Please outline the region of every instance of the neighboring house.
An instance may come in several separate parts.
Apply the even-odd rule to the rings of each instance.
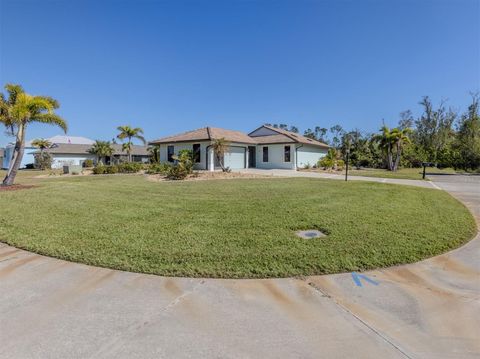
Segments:
[[[55,144],[50,148],[43,151],[50,154],[52,158],[52,168],[61,168],[65,165],[83,165],[86,159],[90,159],[96,163],[97,156],[89,152],[93,146],[89,144]],[[147,163],[149,162],[150,156],[146,146],[139,146],[133,145],[131,153],[132,157],[132,161]],[[122,144],[113,144],[112,146],[114,150],[113,157],[113,162],[126,161],[127,159],[127,154],[122,149]],[[108,157],[104,160],[107,164],[112,162],[112,158]]]
[[[29,165],[33,166],[35,161],[33,152],[37,149],[31,145],[31,141],[27,141],[25,144],[24,153],[21,164],[20,163],[20,168],[25,168]],[[8,169],[14,153],[14,149],[15,143],[9,143],[4,150],[4,154],[2,162],[2,169]]]
[[[96,141],[83,137],[62,135],[58,135],[47,139],[51,143],[55,146],[55,145],[66,144],[86,144],[91,145]],[[25,149],[20,168],[25,168],[29,165],[33,165],[35,162],[35,155],[38,151],[37,148],[32,146],[31,141],[27,141],[25,144]],[[5,155],[2,162],[2,168],[6,169],[9,168],[13,156],[14,148],[14,144],[10,142],[7,146],[5,150]]]
[[[84,137],[74,136],[68,136],[59,135],[47,139],[52,144],[52,148],[43,150],[52,156],[52,168],[61,168],[65,165],[83,165],[86,159],[90,159],[96,162],[96,156],[90,153],[90,150],[95,141]],[[35,164],[35,154],[40,153],[39,149],[32,146],[29,140],[25,146],[25,151],[20,168],[24,168],[29,164]],[[150,155],[146,146],[132,146],[132,160],[139,162],[149,162]],[[127,161],[127,156],[126,152],[122,151],[122,144],[113,144],[114,151],[113,158],[114,161]],[[5,156],[3,160],[3,168],[8,168],[13,155],[14,144],[9,144],[5,150]],[[107,157],[106,162],[110,163],[111,159]]]
[[[325,144],[298,134],[269,126],[264,125],[248,134],[238,131],[228,130],[219,128],[207,127],[162,138],[148,142],[152,145],[160,145],[160,162],[173,162],[172,156],[177,154],[181,149],[188,149],[193,151],[196,169],[207,169],[212,171],[220,167],[213,150],[212,145],[214,140],[222,138],[229,142],[228,149],[224,156],[224,165],[233,169],[253,168],[278,169],[296,169],[308,165],[313,166],[327,153],[329,146]]]

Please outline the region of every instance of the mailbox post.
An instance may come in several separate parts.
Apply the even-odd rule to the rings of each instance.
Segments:
[[[346,150],[346,168],[345,177],[345,181],[348,181],[348,176],[349,160],[349,152],[350,152],[348,148]]]

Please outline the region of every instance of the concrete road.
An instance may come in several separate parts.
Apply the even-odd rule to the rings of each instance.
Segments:
[[[363,273],[375,284],[363,278],[356,278],[362,286],[357,286],[351,274],[344,274],[293,279],[251,280],[229,280],[169,278],[123,272],[86,266],[41,256],[3,245],[0,250],[0,358],[321,358],[480,358],[480,236],[473,240],[458,250],[414,264]],[[433,178],[434,183],[464,201],[480,220],[480,177],[453,176]]]

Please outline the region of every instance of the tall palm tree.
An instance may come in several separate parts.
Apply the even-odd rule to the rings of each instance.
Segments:
[[[51,147],[52,143],[46,139],[40,138],[36,139],[31,142],[32,146],[38,148],[40,151],[40,153],[35,155],[35,160],[37,165],[40,169],[45,170],[46,168],[51,166],[51,159],[49,154],[48,153],[44,153],[44,150]],[[48,165],[44,162],[48,160],[49,165]]]
[[[127,152],[128,160],[130,163],[131,161],[132,138],[139,139],[144,145],[146,142],[145,138],[141,135],[143,135],[143,130],[140,128],[133,128],[129,126],[125,125],[126,126],[121,126],[117,127],[117,130],[121,132],[117,135],[117,138],[122,140],[127,139],[129,140],[127,142],[128,146],[122,146],[123,150]]]
[[[220,139],[215,139],[211,145],[217,160],[223,172],[226,172],[227,170],[224,166],[224,155],[227,150],[228,150],[229,146],[229,142],[224,139],[226,138],[218,138]]]
[[[9,97],[2,95],[0,99],[0,122],[4,124],[12,135],[16,137],[13,157],[2,185],[9,186],[13,184],[24,154],[26,128],[31,122],[36,122],[59,126],[66,134],[67,128],[67,122],[53,111],[59,107],[59,103],[54,98],[43,96],[33,96],[26,93],[20,85],[8,84],[5,87]]]
[[[409,136],[413,131],[409,128],[400,129],[395,127],[390,133],[392,138],[393,146],[396,148],[395,159],[393,162],[393,167],[392,171],[397,171],[399,166],[402,152],[405,144],[411,143]]]
[[[391,132],[389,128],[384,124],[380,130],[380,134],[375,135],[373,138],[374,141],[378,143],[380,148],[385,154],[387,162],[387,166],[388,170],[393,171],[393,151],[394,137]]]
[[[106,141],[96,140],[89,151],[91,153],[97,156],[97,164],[103,164],[102,159],[105,160],[105,157],[111,157],[114,152],[114,148],[112,146],[109,141]]]

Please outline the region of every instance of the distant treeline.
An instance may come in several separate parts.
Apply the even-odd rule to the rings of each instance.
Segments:
[[[302,135],[329,144],[336,152],[338,157],[345,157],[348,149],[352,165],[360,167],[385,168],[392,170],[396,170],[394,161],[398,161],[397,167],[420,167],[424,161],[440,167],[449,167],[469,171],[480,171],[480,131],[479,94],[472,94],[471,104],[462,112],[458,112],[446,106],[446,101],[441,101],[439,105],[435,107],[428,96],[423,97],[419,104],[424,111],[418,118],[414,118],[410,110],[401,112],[397,127],[390,129],[383,124],[379,133],[367,133],[357,128],[350,131],[344,130],[342,126],[336,125],[328,129],[320,126],[306,129]],[[299,133],[298,127],[285,124],[275,124],[271,126]]]

